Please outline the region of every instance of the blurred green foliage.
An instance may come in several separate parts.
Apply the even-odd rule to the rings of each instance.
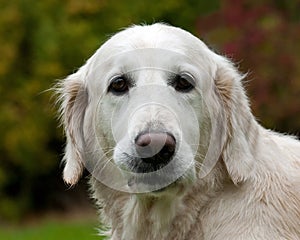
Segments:
[[[62,130],[57,125],[51,92],[45,91],[54,85],[56,79],[63,78],[81,66],[111,33],[132,24],[147,23],[162,21],[181,27],[205,39],[215,48],[238,60],[242,60],[240,64],[243,71],[251,70],[249,88],[252,99],[254,112],[267,126],[283,131],[299,132],[300,80],[300,33],[299,2],[286,0],[227,0],[223,1],[215,0],[206,1],[198,0],[157,0],[149,1],[129,0],[125,1],[119,0],[67,0],[63,1],[55,0],[14,0],[8,1],[0,0],[0,77],[1,81],[0,90],[0,134],[0,222],[4,219],[17,219],[29,211],[50,203],[45,200],[61,194],[54,183],[60,176],[59,164],[63,146]]]

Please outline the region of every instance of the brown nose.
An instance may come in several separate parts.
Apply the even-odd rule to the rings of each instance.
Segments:
[[[153,133],[150,132],[141,134],[135,139],[136,149],[137,152],[142,161],[146,163],[150,163],[154,165],[160,166],[168,164],[174,154],[176,146],[176,142],[174,136],[168,133]]]

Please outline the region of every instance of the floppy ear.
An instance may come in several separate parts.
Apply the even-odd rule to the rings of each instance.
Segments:
[[[60,106],[61,118],[62,124],[63,124],[66,136],[66,143],[65,154],[63,160],[65,164],[63,175],[64,181],[69,184],[73,185],[77,183],[81,176],[84,168],[82,156],[83,142],[83,122],[85,111],[87,104],[88,100],[88,96],[87,91],[84,85],[82,70],[81,68],[79,71],[69,76],[58,84],[58,90]]]
[[[215,80],[216,89],[223,108],[226,120],[225,133],[227,136],[223,139],[226,139],[222,153],[222,158],[229,174],[233,182],[236,184],[249,178],[253,169],[255,160],[254,157],[254,149],[259,127],[250,110],[248,100],[242,85],[242,80],[245,76],[240,75],[236,68],[235,68],[231,62],[224,59],[224,62],[218,68]]]

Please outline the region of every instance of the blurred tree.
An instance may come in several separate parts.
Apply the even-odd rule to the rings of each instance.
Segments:
[[[46,200],[62,194],[56,191],[62,183],[52,178],[60,178],[59,165],[63,144],[61,130],[57,128],[57,123],[55,119],[55,110],[52,105],[50,92],[43,92],[55,84],[55,79],[62,78],[77,69],[100,45],[108,36],[107,34],[132,24],[147,23],[161,21],[180,26],[195,33],[195,24],[197,17],[210,13],[218,7],[218,0],[205,1],[191,0],[154,0],[150,2],[134,0],[123,1],[91,0],[84,1],[78,0],[45,0],[41,1],[31,0],[16,0],[8,1],[0,0],[0,50],[1,54],[0,63],[0,77],[1,81],[0,92],[1,105],[0,126],[1,137],[0,142],[1,157],[0,162],[0,219],[17,219],[30,210],[50,203]]]

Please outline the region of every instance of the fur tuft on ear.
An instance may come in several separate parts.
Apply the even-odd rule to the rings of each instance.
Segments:
[[[226,116],[226,141],[222,153],[222,158],[229,174],[233,182],[237,184],[249,178],[253,169],[255,162],[255,152],[254,150],[256,143],[257,134],[259,134],[259,127],[254,117],[251,112],[246,94],[242,85],[242,79],[246,76],[242,76],[233,65],[231,62],[226,60],[227,61],[223,62],[224,66],[219,66],[216,76],[215,82],[217,94],[218,94]]]
[[[60,114],[61,122],[64,127],[66,138],[66,143],[65,154],[63,160],[65,162],[65,166],[63,174],[63,178],[66,183],[72,185],[76,184],[79,180],[82,174],[84,167],[82,156],[83,142],[83,122],[85,111],[87,105],[88,99],[88,94],[83,82],[82,69],[79,70],[79,71],[69,76],[65,79],[60,82],[57,87],[57,92],[59,96],[58,102],[60,103]]]

